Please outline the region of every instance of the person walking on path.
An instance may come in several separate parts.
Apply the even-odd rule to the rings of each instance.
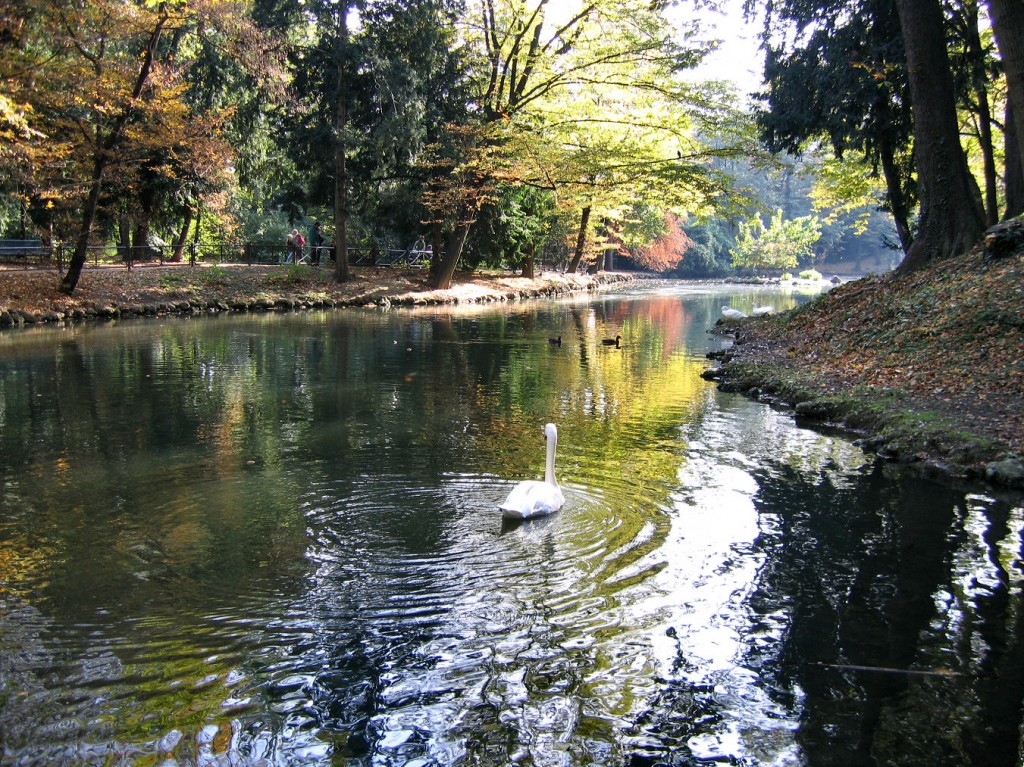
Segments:
[[[311,256],[310,260],[312,265],[319,266],[320,262],[321,250],[324,240],[322,234],[321,225],[319,221],[315,221],[309,232],[309,242],[311,250]]]

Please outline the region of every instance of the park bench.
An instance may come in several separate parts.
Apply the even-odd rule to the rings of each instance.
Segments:
[[[26,258],[30,256],[40,256],[46,254],[48,250],[39,239],[0,239],[0,259],[13,258]]]

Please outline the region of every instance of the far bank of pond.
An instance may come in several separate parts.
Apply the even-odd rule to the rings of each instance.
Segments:
[[[0,272],[0,328],[34,324],[129,316],[287,310],[358,306],[434,305],[493,302],[551,297],[572,293],[592,291],[634,279],[626,273],[576,274],[541,272],[533,279],[506,273],[457,273],[449,290],[435,290],[428,285],[428,274],[424,269],[353,267],[348,282],[335,282],[331,268],[304,266],[253,266],[231,265],[195,267],[179,265],[135,268],[98,268],[86,270],[72,297],[59,292],[60,273],[52,270],[7,270]]]

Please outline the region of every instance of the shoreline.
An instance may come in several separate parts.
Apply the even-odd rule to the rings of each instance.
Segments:
[[[207,266],[168,265],[133,268],[102,267],[85,270],[75,294],[68,296],[59,291],[60,274],[52,270],[0,270],[0,329],[133,316],[157,316],[230,312],[277,311],[335,308],[447,305],[528,300],[592,291],[634,280],[634,275],[613,272],[594,275],[545,272],[532,279],[497,273],[457,273],[449,290],[432,290],[427,285],[427,274],[423,269],[353,268],[350,281],[334,283],[332,269],[303,266],[257,266],[229,265]]]
[[[1018,304],[1024,288],[1024,253],[994,260],[980,249],[960,258],[942,261],[921,272],[903,277],[892,274],[868,277],[841,285],[802,307],[779,314],[730,322],[721,319],[711,331],[728,337],[722,350],[708,353],[711,366],[701,374],[723,391],[738,392],[759,401],[792,410],[799,423],[839,430],[855,438],[855,444],[889,462],[915,467],[930,477],[984,484],[1004,490],[1024,490],[1024,317]]]

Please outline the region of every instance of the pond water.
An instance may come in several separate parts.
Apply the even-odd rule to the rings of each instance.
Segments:
[[[144,320],[0,334],[0,740],[3,765],[83,764],[312,765],[1015,765],[1020,762],[1024,656],[1021,498],[933,483],[866,456],[845,437],[799,428],[790,414],[717,390],[701,378],[721,304],[790,306],[803,299],[787,292],[646,282],[628,289],[553,302],[423,310],[363,310]],[[504,524],[497,506],[517,480],[542,476],[546,421],[559,424],[557,470],[567,501],[553,517]]]

